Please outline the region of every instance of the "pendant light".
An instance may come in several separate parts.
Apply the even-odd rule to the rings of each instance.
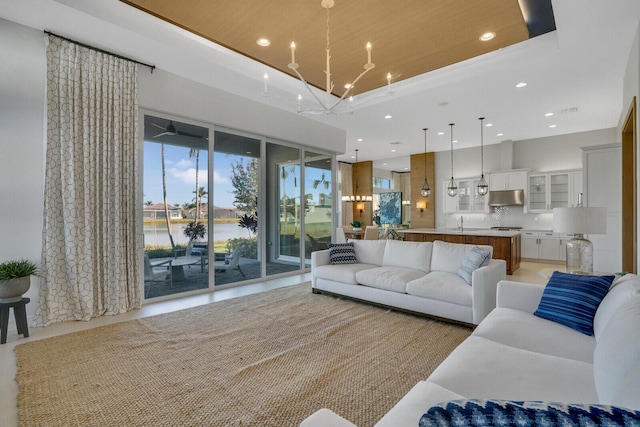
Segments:
[[[424,134],[424,182],[420,192],[421,197],[429,197],[431,193],[431,190],[428,182],[427,175],[427,170],[426,166],[427,162],[426,143],[426,135],[428,128],[423,128]]]
[[[453,174],[453,129],[454,123],[450,123],[450,142],[451,164],[451,179],[449,183],[447,188],[447,192],[448,196],[452,197],[456,196],[458,192],[458,188],[455,180]]]
[[[355,194],[348,196],[343,196],[342,199],[343,202],[371,202],[373,199],[371,195],[360,195],[357,174],[358,153],[359,149],[355,149],[355,162],[353,167],[354,171],[353,175],[356,177],[355,186]]]
[[[481,140],[481,177],[477,185],[477,191],[478,195],[483,196],[487,194],[489,190],[489,187],[485,179],[483,171],[483,122],[485,118],[481,116],[480,120]]]

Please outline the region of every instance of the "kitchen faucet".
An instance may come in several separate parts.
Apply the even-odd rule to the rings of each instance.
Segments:
[[[459,231],[464,231],[463,218],[462,214],[460,217],[460,224],[458,228],[461,230]]]

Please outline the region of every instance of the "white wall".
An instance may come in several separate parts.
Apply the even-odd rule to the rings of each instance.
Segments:
[[[636,97],[636,103],[640,102],[640,25],[638,25],[634,38],[623,80],[623,98],[621,108],[621,114],[617,134],[621,135],[624,124],[633,98]],[[638,137],[635,142],[637,156],[636,161],[636,165],[640,165],[640,150]],[[640,173],[637,173],[637,184],[638,191],[637,200],[640,201]],[[636,121],[636,132],[640,131],[640,114],[637,114]],[[640,224],[640,206],[636,206],[637,214],[637,224]],[[638,254],[637,264],[640,265],[640,250]],[[640,229],[636,240],[640,241]],[[640,105],[636,106],[637,112]]]
[[[486,179],[491,171],[504,170],[511,154],[511,169],[529,168],[531,172],[573,169],[582,169],[582,147],[616,142],[616,128],[605,129],[543,138],[493,144],[484,147],[484,171]],[[494,213],[486,214],[465,214],[465,226],[482,228],[500,225],[521,225],[528,228],[552,229],[552,214],[524,214],[523,208],[511,207],[501,211],[499,215]],[[442,212],[442,182],[451,179],[450,151],[435,152],[436,191],[436,227],[456,227],[460,214],[446,214]],[[454,150],[454,179],[480,176],[481,171],[480,160],[480,147]]]
[[[39,263],[42,243],[42,221],[44,178],[44,165],[45,85],[45,68],[46,64],[43,34],[23,26],[0,20],[0,85],[0,234],[1,238],[0,251],[0,261],[25,258]],[[32,298],[32,303],[27,306],[32,312],[37,298],[38,280],[33,278],[31,290],[25,296]]]
[[[42,242],[45,137],[46,121],[45,111],[46,89],[46,51],[43,32],[0,19],[0,129],[0,237],[0,262],[9,259],[26,258],[40,263]],[[145,66],[139,69],[139,105],[143,107],[271,137],[337,152],[344,152],[346,147],[346,135],[344,131],[316,122],[307,118],[266,106],[157,70],[152,75]],[[33,302],[27,306],[29,315],[33,314],[39,285],[35,278],[27,295]]]

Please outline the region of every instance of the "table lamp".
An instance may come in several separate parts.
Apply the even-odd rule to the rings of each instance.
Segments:
[[[593,274],[593,245],[588,239],[584,238],[584,234],[606,234],[607,207],[575,207],[573,208],[553,208],[553,232],[574,233],[574,237],[566,243],[566,266],[567,272],[574,274]]]

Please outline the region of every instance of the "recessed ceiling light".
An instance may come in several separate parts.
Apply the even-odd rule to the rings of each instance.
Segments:
[[[391,119],[393,117],[391,115],[387,115],[383,118],[387,119]]]
[[[548,113],[547,114],[546,112],[545,117],[549,117],[554,115],[554,113],[550,112]]]
[[[553,124],[548,127],[550,128],[554,128],[558,126],[555,124]]]
[[[383,163],[383,166],[387,166],[387,163]]]
[[[517,88],[521,88],[527,86],[527,83],[523,82],[521,82],[517,84],[516,85]]]
[[[349,89],[353,86],[349,83],[348,83],[344,85],[345,90],[346,89]]]
[[[358,138],[357,140],[358,142],[362,142],[364,140],[362,138]]]
[[[498,133],[497,136],[502,136],[505,134],[501,133]]]
[[[260,46],[265,47],[270,45],[271,43],[269,39],[264,38],[260,38],[255,42]]]
[[[353,155],[349,158],[354,159],[356,158],[355,155]]]
[[[494,32],[488,32],[483,34],[478,38],[482,41],[488,41],[493,39],[496,35],[496,33]]]
[[[404,170],[409,170],[409,168],[408,167],[404,167]]]
[[[458,140],[453,140],[453,143],[458,143]]]
[[[484,126],[487,127],[491,127],[494,125],[492,123],[488,123]]]
[[[396,152],[397,150],[396,149],[392,149],[391,152]]]
[[[438,132],[437,136],[438,135],[444,135],[444,132]]]

